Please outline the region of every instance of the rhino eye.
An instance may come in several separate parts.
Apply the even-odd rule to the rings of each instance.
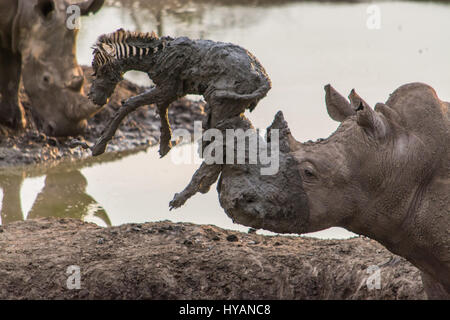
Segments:
[[[308,168],[305,168],[304,171],[305,176],[308,177],[315,177],[315,176],[312,170]]]

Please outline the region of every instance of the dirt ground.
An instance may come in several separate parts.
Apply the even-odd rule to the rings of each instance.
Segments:
[[[50,137],[37,130],[32,119],[30,102],[22,87],[20,97],[26,112],[28,127],[22,133],[12,132],[4,127],[0,126],[0,168],[7,168],[13,166],[56,162],[63,159],[83,159],[91,156],[91,150],[85,150],[80,147],[70,149],[69,142],[75,137],[60,138]],[[125,119],[107,149],[108,153],[148,147],[158,144],[160,133],[160,120],[153,105],[140,108]],[[125,80],[119,83],[107,106],[88,121],[88,126],[85,134],[76,138],[91,145],[99,138],[105,126],[112,117],[117,109],[121,106],[121,101],[144,91],[146,89]],[[203,119],[204,115],[203,111],[204,103],[192,101],[185,98],[172,104],[169,110],[169,118],[172,129],[183,128],[193,132],[194,121]],[[84,66],[83,69],[85,77],[84,91],[88,93],[92,79],[92,68]]]
[[[92,224],[70,219],[50,219],[46,218],[13,223],[5,226],[0,226],[0,299],[425,299],[425,294],[421,283],[419,271],[404,259],[395,257],[375,241],[361,237],[344,240],[320,240],[308,238],[277,236],[268,236],[224,230],[215,226],[165,222],[122,225],[118,227],[102,228]],[[67,289],[69,275],[66,270],[73,265],[80,267],[80,289]],[[367,270],[379,265],[381,287],[368,290],[367,278],[375,275]],[[69,279],[69,284],[77,284]]]

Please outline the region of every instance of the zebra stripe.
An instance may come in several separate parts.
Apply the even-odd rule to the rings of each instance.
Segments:
[[[129,58],[131,56],[130,47],[128,44],[124,43],[124,45],[126,52],[126,58]]]
[[[118,31],[108,37],[101,39],[97,42],[97,53],[94,59],[100,66],[112,62],[116,59],[126,59],[132,57],[137,57],[141,58],[162,51],[167,45],[163,39],[156,47],[148,46],[142,47],[138,45],[132,45],[128,43],[129,39],[135,37],[158,39],[158,38],[154,32],[150,33],[130,33],[120,29]]]
[[[120,48],[121,51],[122,49],[122,58],[128,58],[128,55],[127,46],[125,45],[121,42],[119,42]]]
[[[106,63],[106,60],[102,52],[99,52],[99,59],[102,64]]]
[[[114,43],[115,53],[116,53],[116,57],[119,59],[121,58],[119,49],[119,45],[116,43]]]
[[[118,43],[114,44],[116,45],[117,58],[120,59],[122,58],[123,54],[121,50],[121,48],[119,44]]]
[[[118,35],[117,42],[122,43],[124,36],[124,34],[123,30],[122,30],[118,32]]]

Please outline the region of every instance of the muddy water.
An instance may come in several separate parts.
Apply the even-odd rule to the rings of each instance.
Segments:
[[[265,129],[278,110],[283,110],[295,137],[301,141],[325,137],[335,130],[338,124],[328,118],[324,105],[323,85],[330,83],[345,94],[355,87],[370,104],[386,100],[390,92],[402,84],[415,81],[425,82],[433,86],[441,98],[450,101],[450,44],[448,40],[450,31],[450,5],[434,3],[406,2],[385,2],[375,3],[380,14],[380,29],[369,29],[367,25],[369,4],[294,3],[276,6],[248,7],[240,5],[227,6],[198,4],[191,4],[174,7],[167,5],[153,5],[152,1],[142,2],[125,1],[122,6],[107,6],[97,14],[83,19],[77,48],[79,63],[88,65],[91,60],[91,46],[99,34],[113,31],[119,27],[141,31],[157,30],[171,36],[185,35],[195,38],[206,38],[237,43],[245,47],[255,54],[266,68],[273,81],[273,88],[268,95],[249,116],[255,126]],[[155,149],[148,150],[116,161],[100,162],[89,167],[64,165],[46,174],[28,172],[0,178],[3,190],[2,223],[33,217],[51,215],[76,217],[103,225],[118,225],[123,223],[161,220],[184,221],[205,224],[214,224],[225,228],[243,230],[248,229],[232,223],[221,209],[214,189],[205,195],[197,195],[181,209],[169,213],[168,204],[175,192],[181,191],[199,164],[176,164],[172,155],[160,160]],[[343,238],[353,235],[340,227],[313,234],[322,238]],[[140,84],[147,84],[148,80],[142,74],[130,73],[126,77]],[[192,152],[192,147],[188,145],[180,148],[177,152]]]

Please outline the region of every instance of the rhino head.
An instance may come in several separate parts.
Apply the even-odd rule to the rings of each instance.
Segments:
[[[67,27],[67,21],[71,12],[67,12],[67,8],[72,5],[78,5],[80,15],[86,15],[92,12],[96,12],[103,4],[104,0],[80,0],[76,1],[62,0],[19,0],[17,12],[14,24],[13,48],[22,55],[22,78],[25,89],[31,101],[34,115],[40,127],[48,134],[57,136],[74,135],[81,133],[86,126],[86,120],[100,109],[94,105],[84,96],[83,87],[84,78],[83,73],[76,59],[76,45],[77,29]]]
[[[327,110],[331,118],[341,123],[337,130],[327,139],[321,139],[317,142],[293,143],[291,151],[297,162],[297,168],[302,180],[302,186],[308,199],[309,217],[308,232],[321,230],[333,226],[341,226],[360,234],[375,238],[385,235],[384,244],[395,250],[401,246],[403,232],[414,232],[425,227],[418,226],[414,220],[417,215],[428,213],[423,212],[431,185],[441,177],[448,176],[448,129],[447,104],[439,99],[432,87],[419,83],[412,83],[401,87],[395,91],[385,103],[379,103],[373,108],[352,90],[348,101],[329,85],[325,86]],[[431,219],[426,227],[431,227],[433,223]],[[445,193],[441,188],[440,197]]]
[[[280,171],[271,177],[261,176],[257,165],[225,165],[218,187],[220,202],[226,213],[237,222],[249,226],[281,233],[304,233],[318,231],[334,226],[339,226],[379,241],[391,251],[406,258],[433,278],[441,282],[450,295],[450,282],[448,276],[450,272],[450,240],[448,233],[450,222],[450,139],[449,104],[440,100],[433,89],[425,84],[415,83],[399,87],[384,104],[379,102],[373,109],[353,90],[347,100],[329,85],[325,86],[327,110],[332,119],[342,123],[329,138],[311,142],[300,143],[293,138],[280,112],[269,129],[280,129]]]
[[[327,110],[332,119],[342,123],[329,138],[301,143],[293,138],[281,112],[277,114],[273,123],[268,129],[268,135],[272,129],[280,129],[280,172],[270,178],[258,175],[259,167],[254,165],[225,165],[219,191],[225,209],[237,220],[245,220],[246,224],[253,222],[255,228],[265,226],[270,230],[287,233],[301,233],[317,231],[333,226],[343,226],[363,234],[376,233],[374,225],[380,225],[387,229],[400,226],[384,224],[387,220],[394,219],[393,215],[385,216],[374,212],[398,212],[398,224],[407,218],[403,215],[413,209],[416,190],[427,183],[440,171],[443,176],[447,176],[448,146],[448,104],[438,99],[433,89],[425,84],[413,83],[397,89],[386,103],[378,103],[373,110],[353,89],[348,101],[329,85],[325,86]],[[284,208],[283,214],[276,215],[274,211],[256,207],[263,202]],[[231,196],[229,186],[245,186]],[[367,217],[366,224],[358,225],[358,216],[363,214]],[[294,206],[290,198],[295,198],[298,203]],[[300,219],[303,223],[298,223],[293,219]],[[283,190],[289,194],[284,196]]]

